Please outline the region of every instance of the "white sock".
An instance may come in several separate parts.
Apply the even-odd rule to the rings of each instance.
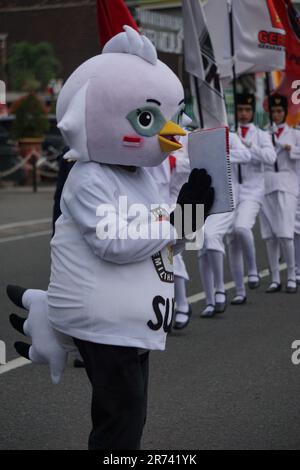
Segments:
[[[202,312],[203,313],[213,312],[215,308],[213,308],[215,307],[211,305],[207,305]]]
[[[295,233],[294,236],[295,255],[296,268],[296,272],[297,276],[300,276],[300,234]]]
[[[200,275],[204,291],[206,295],[206,303],[214,305],[215,304],[214,293],[214,279],[212,267],[207,253],[203,253],[199,258],[198,262]]]
[[[214,286],[216,291],[224,292],[225,291],[224,280],[224,256],[222,252],[214,250],[208,250],[207,253],[210,264],[212,266],[214,281]]]
[[[186,314],[180,313],[176,313],[175,320],[175,321],[180,323],[184,323],[186,322],[188,318],[187,318],[188,316],[186,312]]]
[[[189,310],[189,305],[186,294],[186,282],[184,278],[175,275],[174,277],[175,293],[176,310],[177,310],[183,313],[187,313]]]
[[[295,260],[295,254],[294,243],[293,239],[281,238],[279,240],[282,251],[284,258],[285,261],[287,265],[287,279],[294,280],[296,279]]]
[[[248,275],[257,274],[258,270],[257,271],[256,254],[255,245],[252,230],[244,228],[237,228],[236,231],[237,236],[239,237],[242,244],[242,247],[244,251],[245,259],[247,264],[248,270]]]
[[[246,295],[246,291],[243,278],[244,278],[244,267],[243,254],[241,242],[239,238],[235,235],[233,235],[228,245],[229,263],[232,277],[236,287],[236,295],[244,297]]]
[[[280,251],[279,240],[275,238],[270,238],[266,240],[266,244],[269,266],[269,267],[271,274],[272,282],[280,283],[279,263]]]

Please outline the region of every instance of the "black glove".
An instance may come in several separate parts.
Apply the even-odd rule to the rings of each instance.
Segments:
[[[181,208],[182,214],[182,223],[183,231],[182,236],[190,234],[185,232],[183,223],[184,219],[184,205],[187,204],[192,205],[192,220],[190,225],[193,232],[197,231],[201,226],[197,220],[196,215],[196,205],[203,204],[204,206],[204,219],[206,219],[213,204],[214,200],[214,189],[211,185],[212,181],[210,177],[205,169],[193,169],[190,175],[188,182],[183,185],[178,196],[177,203]],[[170,215],[170,222],[173,226],[177,219],[175,216],[176,210]]]

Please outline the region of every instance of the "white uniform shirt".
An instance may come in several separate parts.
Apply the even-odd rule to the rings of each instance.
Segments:
[[[239,200],[239,195],[240,185],[238,181],[238,164],[242,165],[242,172],[244,175],[246,166],[250,162],[251,158],[251,154],[249,149],[244,145],[238,135],[230,131],[229,137],[230,147],[230,157],[231,167],[232,183],[234,196],[235,206]]]
[[[77,162],[72,169],[63,191],[61,205],[62,214],[56,223],[55,235],[51,243],[51,255],[52,261],[50,282],[48,291],[49,321],[55,329],[70,336],[97,343],[164,350],[166,336],[171,320],[174,299],[172,244],[176,243],[176,232],[168,221],[157,222],[157,212],[150,212],[150,204],[159,204],[160,198],[155,182],[143,168],[139,168],[134,172],[129,172],[116,166],[112,167],[93,162],[83,163]],[[96,216],[98,205],[109,204],[119,213],[119,196],[128,196],[128,207],[136,203],[144,204],[146,208],[145,227],[151,228],[155,225],[170,231],[170,239],[135,239],[129,238],[100,240],[96,234],[96,226],[107,227],[107,216]],[[128,225],[124,224],[118,234],[128,229]],[[114,211],[110,211],[108,217],[111,222]],[[128,222],[137,217],[135,213]]]
[[[276,153],[274,149],[270,135],[265,131],[263,131],[252,124],[250,124],[245,127],[250,127],[244,140],[250,144],[251,161],[246,165],[242,167],[242,183],[238,189],[238,201],[240,202],[244,200],[252,200],[261,203],[265,192],[264,169],[264,164],[274,165],[276,158]],[[239,126],[238,133],[241,138],[241,130]]]
[[[297,162],[300,158],[300,131],[291,128],[285,124],[282,126],[283,130],[279,138],[275,137],[277,158],[278,172],[275,171],[274,165],[265,164],[265,194],[269,194],[275,191],[283,191],[291,194],[297,196],[299,191],[299,187],[297,171]],[[291,152],[284,149],[285,145],[291,145]]]

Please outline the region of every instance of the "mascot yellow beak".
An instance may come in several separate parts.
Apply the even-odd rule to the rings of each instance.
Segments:
[[[158,137],[161,149],[165,153],[170,153],[180,149],[182,146],[175,138],[175,136],[185,136],[186,132],[178,125],[171,121],[168,121],[165,125],[161,130]]]

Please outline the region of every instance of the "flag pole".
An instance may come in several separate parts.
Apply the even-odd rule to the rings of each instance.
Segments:
[[[201,103],[199,90],[198,85],[198,81],[196,76],[193,76],[194,81],[194,85],[195,89],[196,97],[198,111],[200,128],[204,129],[204,121],[202,109]]]
[[[271,94],[270,87],[270,76],[269,72],[266,72],[265,79],[266,87],[266,91],[268,102],[268,110],[270,123],[271,129],[272,141],[274,148],[276,145],[275,136],[273,130],[273,121],[271,109],[270,104],[270,98]],[[274,166],[275,170],[275,172],[278,172],[279,171],[278,167],[278,163],[276,159]]]
[[[233,21],[232,0],[227,0],[227,4],[229,8],[229,15],[230,37],[231,54],[232,62],[232,70],[233,78],[232,83],[233,87],[234,109],[235,131],[236,132],[238,131],[238,127],[237,104],[237,87],[235,59],[235,53],[234,34]],[[238,164],[238,178],[239,184],[242,184],[242,171],[241,166],[242,165]]]
[[[237,106],[237,91],[236,78],[236,74],[235,57],[234,59],[235,51],[234,39],[233,20],[232,3],[230,0],[227,2],[229,9],[229,14],[230,36],[230,45],[231,49],[232,65],[232,70],[233,78],[232,83],[233,87],[234,109],[235,129],[236,133],[238,129]]]

